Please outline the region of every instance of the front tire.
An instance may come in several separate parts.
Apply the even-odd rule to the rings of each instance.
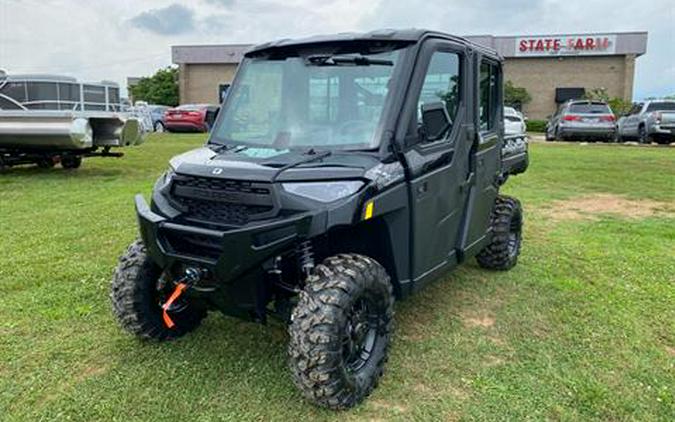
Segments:
[[[555,141],[555,137],[550,135],[550,132],[548,128],[547,128],[545,132],[545,141],[549,142],[554,141]]]
[[[143,339],[161,341],[174,339],[182,336],[195,329],[206,315],[206,309],[184,300],[177,302],[171,307],[176,311],[169,311],[175,324],[172,328],[168,328],[163,321],[161,305],[170,293],[165,286],[161,286],[160,279],[163,273],[162,269],[151,260],[144,245],[141,240],[137,240],[129,246],[126,252],[121,258],[113,276],[111,294],[113,312],[119,323],[126,331]]]
[[[154,124],[154,132],[159,133],[161,133],[165,132],[165,128],[163,123],[160,121],[159,121]]]
[[[648,145],[652,143],[654,140],[651,135],[648,134],[644,125],[641,125],[638,129],[638,131],[639,143]]]
[[[496,199],[495,205],[491,217],[492,237],[491,241],[476,257],[478,264],[484,268],[503,271],[511,269],[517,264],[517,260],[520,252],[522,240],[522,228],[523,220],[520,202],[514,198],[500,195]]]
[[[314,274],[308,278],[307,283],[293,312],[290,325],[289,364],[294,383],[306,398],[321,406],[333,409],[346,409],[357,405],[376,387],[384,369],[392,333],[394,299],[391,282],[384,268],[374,260],[365,256],[353,254],[341,254],[328,258],[316,268]]]

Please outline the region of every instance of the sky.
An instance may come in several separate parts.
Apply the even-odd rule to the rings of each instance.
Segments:
[[[637,59],[634,92],[634,99],[675,94],[675,0],[651,0],[642,2],[571,0],[505,0],[499,1],[477,0],[466,1],[446,0],[196,0],[188,1],[156,0],[0,0],[0,67],[12,73],[56,73],[74,76],[81,80],[113,80],[125,88],[127,76],[149,76],[158,68],[171,65],[170,45],[256,43],[277,39],[339,32],[366,31],[382,28],[428,28],[459,35],[491,34],[500,35],[542,34],[630,31],[649,31],[647,53]]]

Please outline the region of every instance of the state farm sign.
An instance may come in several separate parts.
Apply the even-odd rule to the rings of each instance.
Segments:
[[[616,35],[557,35],[555,36],[521,37],[516,38],[516,56],[552,56],[575,55],[600,55],[613,54],[615,51],[616,39]]]

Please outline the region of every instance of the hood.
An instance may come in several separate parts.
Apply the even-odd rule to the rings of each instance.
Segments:
[[[278,150],[270,148],[236,147],[221,152],[207,147],[202,147],[177,156],[170,160],[171,168],[180,174],[234,180],[258,181],[257,182],[312,180],[343,179],[357,179],[366,177],[367,172],[381,163],[375,156],[365,152],[341,151],[331,151],[329,155],[322,157],[320,152],[316,154],[292,150]],[[317,158],[312,160],[314,154]]]

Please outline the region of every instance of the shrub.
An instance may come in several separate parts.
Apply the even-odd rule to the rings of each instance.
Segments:
[[[529,132],[544,132],[546,127],[547,121],[548,120],[541,120],[531,119],[526,122],[527,130]]]

